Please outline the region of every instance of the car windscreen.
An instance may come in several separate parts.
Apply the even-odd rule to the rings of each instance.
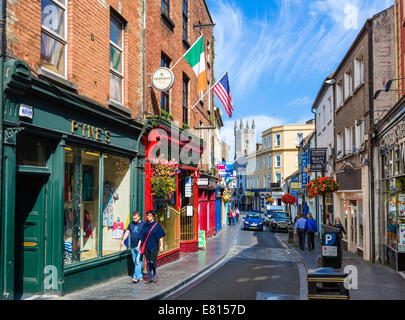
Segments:
[[[249,219],[261,219],[261,216],[258,214],[248,214],[246,218]]]
[[[281,213],[279,212],[274,214],[274,218],[280,218],[278,219],[288,218],[288,217],[287,213]]]

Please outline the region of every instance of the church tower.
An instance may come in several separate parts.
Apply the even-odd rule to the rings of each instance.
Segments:
[[[247,120],[245,128],[243,125],[242,119],[241,118],[239,127],[236,121],[234,128],[235,144],[235,154],[234,159],[235,161],[242,156],[246,156],[255,152],[256,150],[256,130],[254,120],[253,120],[251,128],[249,128],[249,124]]]

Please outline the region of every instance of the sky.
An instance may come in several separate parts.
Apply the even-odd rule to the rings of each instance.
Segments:
[[[221,130],[222,139],[231,146],[230,161],[234,155],[234,141],[233,130],[235,122],[242,118],[244,126],[248,120],[250,124],[255,119],[257,138],[257,142],[261,141],[261,132],[271,127],[284,124],[298,124],[314,118],[311,107],[324,79],[335,70],[367,20],[377,13],[393,5],[394,0],[206,0],[214,23],[215,50],[214,73],[216,81],[224,72],[228,72],[234,108],[234,112],[230,120],[220,101],[215,97],[215,105],[222,110],[224,126]]]

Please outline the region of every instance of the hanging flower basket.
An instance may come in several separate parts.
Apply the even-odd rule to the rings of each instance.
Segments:
[[[338,191],[340,186],[339,185],[333,178],[327,177],[318,177],[312,180],[307,184],[305,186],[308,191],[310,197],[321,196],[329,193],[333,193]]]
[[[159,158],[150,160],[153,170],[153,174],[151,180],[152,191],[152,195],[167,201],[170,201],[174,195],[176,190],[176,177],[179,173],[178,164],[176,164],[175,160],[168,161],[161,156]]]
[[[294,204],[298,201],[297,200],[292,194],[286,194],[282,196],[281,201],[286,204]]]

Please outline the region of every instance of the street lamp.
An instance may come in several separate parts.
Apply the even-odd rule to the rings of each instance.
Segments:
[[[334,79],[329,79],[324,82],[329,85],[333,85],[336,84],[336,80]]]
[[[386,84],[384,89],[377,90],[374,95],[373,99],[375,100],[379,95],[382,91],[389,92],[401,92],[405,91],[405,90],[397,90],[395,89],[391,90],[392,82],[400,80],[405,79],[405,77],[400,77],[402,78],[389,79]]]

